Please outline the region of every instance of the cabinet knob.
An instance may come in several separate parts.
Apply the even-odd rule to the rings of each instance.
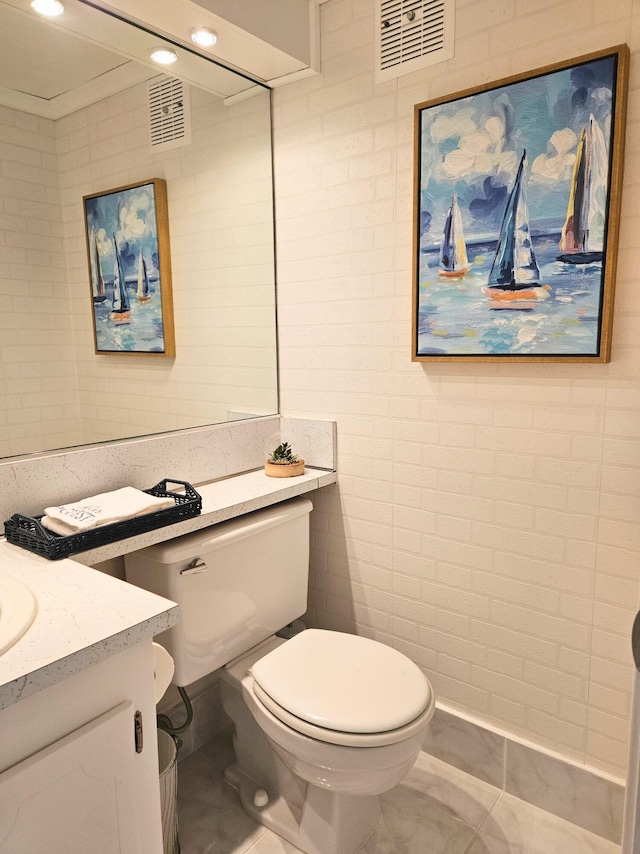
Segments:
[[[134,732],[136,753],[141,753],[143,749],[143,729],[142,714],[139,710],[135,712],[134,719]]]

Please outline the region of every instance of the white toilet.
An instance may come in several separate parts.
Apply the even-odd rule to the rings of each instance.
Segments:
[[[432,690],[422,671],[403,654],[373,640],[338,632],[308,629],[287,640],[274,634],[306,612],[309,560],[309,500],[298,498],[135,553],[126,558],[126,580],[180,603],[181,622],[157,638],[175,660],[174,684],[183,687],[222,667],[222,704],[235,726],[234,743],[236,762],[225,771],[225,778],[238,790],[243,807],[251,816],[308,854],[354,854],[367,838],[381,816],[377,796],[399,783],[415,762],[436,704]]]

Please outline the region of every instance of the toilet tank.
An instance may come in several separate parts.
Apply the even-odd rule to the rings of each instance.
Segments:
[[[313,506],[307,498],[296,498],[130,554],[125,557],[126,581],[180,603],[180,623],[155,638],[169,651],[175,662],[174,685],[184,686],[217,669],[248,650],[303,614],[307,607],[309,556],[309,514]]]

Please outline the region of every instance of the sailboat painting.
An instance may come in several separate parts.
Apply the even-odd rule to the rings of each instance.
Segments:
[[[451,278],[459,278],[467,272],[469,268],[460,210],[455,193],[445,221],[440,252],[439,275]]]
[[[106,293],[104,279],[96,235],[93,229],[91,231],[89,247],[90,257],[90,270],[92,286],[93,299],[94,303],[100,303],[105,301],[106,297]]]
[[[525,197],[525,176],[526,152],[523,152],[513,186],[508,199],[498,238],[487,286],[482,291],[496,303],[491,308],[515,308],[520,310],[532,308],[534,301],[548,299],[550,288],[549,284],[542,284],[540,271],[534,254]]]
[[[138,275],[136,296],[138,301],[141,302],[148,301],[151,297],[147,268],[145,260],[143,255],[142,248],[140,248],[138,262]]]
[[[108,318],[116,324],[127,324],[131,322],[131,311],[129,298],[126,286],[126,280],[122,263],[121,254],[118,248],[115,236],[113,234],[114,260],[114,268],[111,311]]]
[[[96,355],[125,354],[174,357],[175,351],[166,184],[160,178],[83,197],[92,301],[94,348]]]
[[[629,51],[622,45],[415,106],[414,227],[414,259],[412,357],[413,361],[610,361]]]
[[[582,131],[578,145],[573,171],[566,221],[563,228],[559,247],[563,254],[559,255],[557,259],[568,263],[583,264],[602,260],[605,230],[607,165],[606,146],[602,130],[592,114],[588,123]]]

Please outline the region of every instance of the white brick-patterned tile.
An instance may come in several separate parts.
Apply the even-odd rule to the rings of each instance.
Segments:
[[[610,365],[411,364],[409,358],[413,216],[413,104],[619,42],[633,42],[633,6],[627,2],[588,7],[576,22],[576,0],[561,0],[550,19],[548,4],[466,2],[457,25],[455,58],[380,86],[373,81],[374,8],[362,0],[334,0],[322,6],[322,75],[275,90],[275,147],[279,258],[282,408],[338,420],[340,487],[344,524],[321,542],[324,558],[316,572],[351,582],[357,617],[319,612],[326,624],[383,636],[427,668],[439,698],[510,728],[527,738],[607,770],[623,772],[630,685],[624,687],[631,620],[639,599],[640,450],[637,319],[640,301],[633,283],[640,259],[634,203],[640,188],[637,133],[640,128],[640,77],[630,91],[613,360]],[[342,613],[346,591],[341,587],[335,605]]]

